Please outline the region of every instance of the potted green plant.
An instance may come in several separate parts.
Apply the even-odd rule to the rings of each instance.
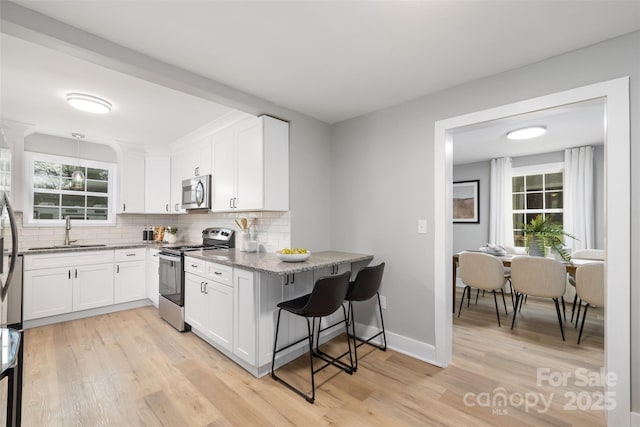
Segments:
[[[546,256],[546,248],[549,247],[560,255],[564,261],[571,262],[571,257],[564,245],[564,238],[568,237],[576,240],[576,237],[564,231],[561,225],[550,222],[549,218],[539,214],[527,224],[523,225],[525,237],[525,244],[529,251],[529,255],[540,256]]]

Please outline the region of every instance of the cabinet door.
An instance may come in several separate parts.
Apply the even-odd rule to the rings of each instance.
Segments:
[[[140,153],[124,152],[121,164],[120,179],[120,201],[118,208],[118,213],[143,213],[145,206],[145,159],[144,155]]]
[[[72,268],[53,268],[51,269],[33,270],[24,272],[23,296],[23,319],[28,320],[72,312]]]
[[[286,276],[281,276],[265,273],[258,273],[257,276],[259,283],[257,287],[259,295],[259,304],[258,325],[259,329],[258,338],[258,367],[271,362],[273,349],[278,311],[277,304],[287,299],[283,290],[290,285],[285,285],[286,281]],[[288,317],[294,317],[283,311],[281,318],[278,345],[279,348],[283,347],[290,342],[289,337]],[[284,352],[277,355],[280,357],[284,355]]]
[[[145,261],[122,262],[116,264],[116,270],[114,284],[114,303],[120,303],[138,300],[146,298],[146,270]]]
[[[208,136],[197,142],[195,149],[195,152],[198,153],[195,165],[195,171],[194,176],[200,176],[207,175],[212,173],[212,136]]]
[[[80,266],[73,269],[73,311],[77,311],[109,305],[113,304],[114,300],[114,264],[105,264]]]
[[[169,206],[171,202],[171,179],[170,175],[171,167],[171,159],[167,156],[161,157],[147,157],[145,160],[145,213],[169,213]]]
[[[158,257],[159,251],[155,250],[150,250],[149,255],[147,262],[147,281],[148,297],[157,308],[159,301],[159,261]]]
[[[187,212],[182,208],[182,181],[191,177],[190,173],[187,172],[187,151],[182,151],[175,153],[171,156],[171,202],[170,211],[173,213],[183,213]]]
[[[207,301],[206,296],[203,292],[205,279],[190,273],[185,273],[185,322],[189,324],[192,328],[200,331],[201,332],[206,332],[205,324],[206,320],[205,316],[206,312],[206,307]]]
[[[213,154],[213,170],[212,185],[213,189],[212,196],[213,197],[212,206],[212,211],[228,211],[232,210],[232,200],[235,196],[235,146],[233,129],[228,129],[214,135],[212,148]]]
[[[234,354],[252,365],[256,365],[256,293],[254,287],[254,276],[253,272],[242,270],[234,268],[234,296],[233,300],[234,306],[233,339],[233,350]]]
[[[237,154],[236,161],[236,198],[235,207],[240,210],[255,210],[264,208],[264,200],[263,196],[264,188],[263,169],[264,165],[263,154],[263,132],[262,120],[256,119],[250,121],[238,129],[236,133]]]
[[[233,314],[233,287],[212,281],[207,281],[204,289],[208,303],[206,313],[207,318],[206,322],[206,332],[209,337],[223,348],[229,351],[233,351],[233,325],[234,321]]]

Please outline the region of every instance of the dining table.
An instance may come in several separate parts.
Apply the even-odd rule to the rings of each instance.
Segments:
[[[456,301],[456,293],[457,271],[459,260],[459,253],[453,254],[452,271],[452,297],[453,313],[455,313]],[[602,262],[602,261],[590,259],[572,259],[570,263],[564,262],[567,273],[574,275],[578,267],[585,264],[596,262]],[[529,255],[511,254],[500,256],[495,256],[502,261],[504,267],[511,267],[511,262],[514,257],[519,256],[527,256]],[[482,252],[480,251],[471,251],[474,252]]]

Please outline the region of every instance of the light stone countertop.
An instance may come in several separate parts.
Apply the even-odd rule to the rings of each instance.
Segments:
[[[182,242],[169,244],[161,242],[148,242],[138,241],[140,242],[110,243],[101,246],[86,244],[74,245],[66,246],[62,245],[50,246],[40,249],[35,247],[31,248],[22,248],[19,250],[19,254],[26,255],[34,255],[58,253],[68,252],[89,251],[111,250],[118,249],[147,248],[157,249],[159,250],[165,247],[170,247],[182,244],[195,244],[192,242]]]
[[[252,253],[243,252],[236,249],[215,249],[217,250],[194,251],[185,253],[185,256],[234,267],[255,271],[278,275],[283,275],[296,273],[318,269],[338,264],[358,262],[363,261],[372,261],[373,255],[351,253],[335,251],[328,251],[312,253],[308,260],[301,262],[285,262],[278,259],[276,253],[264,253],[266,252]]]

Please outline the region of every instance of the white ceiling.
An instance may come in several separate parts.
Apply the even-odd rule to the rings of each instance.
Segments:
[[[252,2],[57,1],[51,2],[27,1],[20,4],[130,48],[328,122],[336,122],[428,93],[512,68],[640,28],[640,2],[519,2],[514,4],[477,2]],[[88,141],[163,146],[215,120],[224,121],[238,112],[217,104],[108,69],[2,33],[0,37],[0,117],[36,125],[32,131],[66,137],[73,131],[85,134]],[[468,163],[506,155],[517,156],[602,142],[602,106],[592,104],[523,116],[458,131],[454,143],[454,163]],[[73,91],[87,92],[111,100],[115,111],[103,117],[72,110],[63,100],[65,93]],[[549,125],[548,134],[533,141],[506,144],[505,132],[530,123]]]
[[[454,164],[466,164],[505,156],[516,157],[542,153],[560,151],[568,148],[589,145],[604,145],[605,125],[605,107],[604,100],[593,100],[487,122],[480,124],[456,129],[453,133],[453,158]],[[547,127],[547,132],[543,135],[534,139],[515,141],[505,138],[508,131],[536,125],[541,125]]]
[[[347,119],[469,81],[515,68],[640,29],[640,2],[604,1],[497,1],[330,2],[320,1],[289,2],[149,1],[22,1],[21,5],[119,44],[275,103],[331,123]]]
[[[29,131],[70,138],[71,131],[84,134],[87,141],[108,144],[119,143],[149,146],[164,146],[217,119],[222,121],[232,110],[226,107],[107,69],[53,50],[3,34],[0,38],[0,113],[1,118],[36,125]],[[83,92],[102,97],[112,102],[114,111],[106,115],[96,115],[76,110],[66,103],[65,94],[70,92]]]

